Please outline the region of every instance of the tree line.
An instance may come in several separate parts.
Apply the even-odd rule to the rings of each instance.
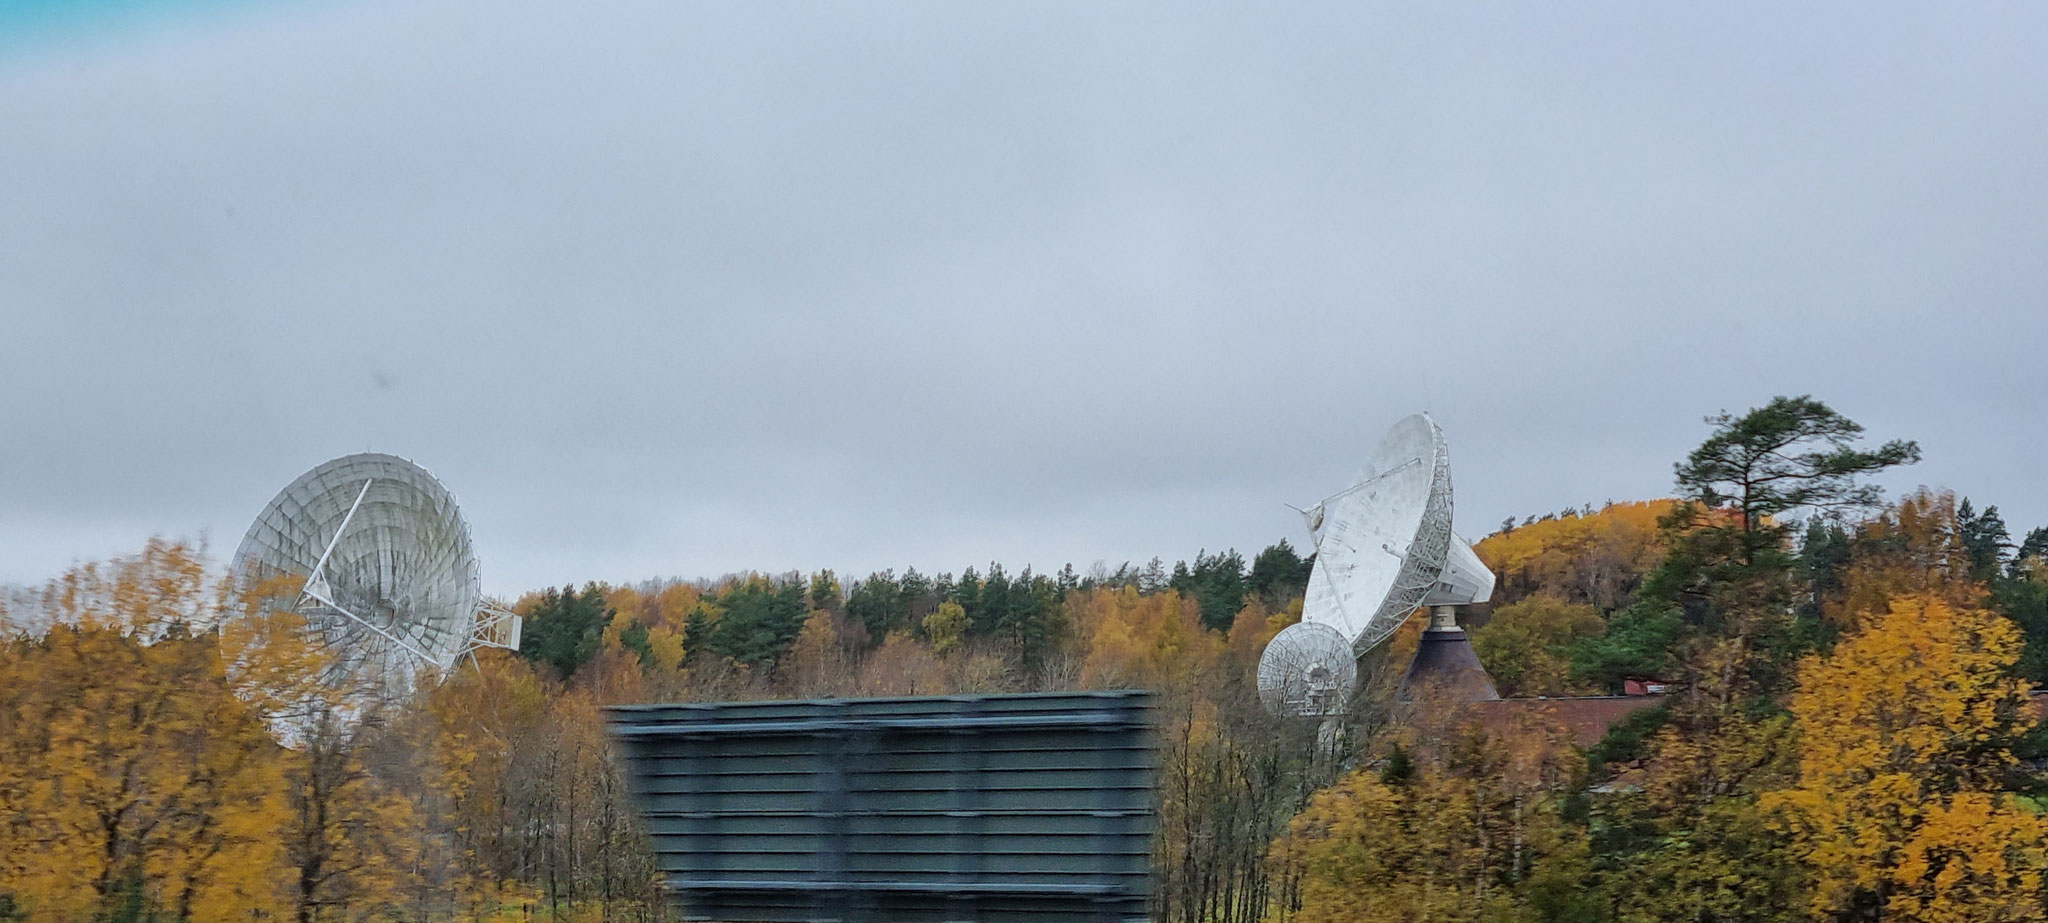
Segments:
[[[1265,639],[1297,617],[1308,563],[1281,541],[1246,563],[1236,552],[1198,554],[1193,564],[1011,574],[998,564],[953,575],[881,572],[843,586],[834,574],[738,575],[718,581],[545,589],[516,602],[527,623],[519,652],[487,651],[406,693],[328,685],[328,657],[299,614],[265,605],[293,588],[237,586],[215,578],[202,553],[187,544],[152,540],[138,555],[76,568],[35,593],[38,629],[15,630],[0,647],[0,920],[666,920],[650,856],[603,737],[602,706],[618,703],[810,696],[927,694],[1141,686],[1166,690],[1166,757],[1180,770],[1165,782],[1165,908],[1231,906],[1245,920],[1262,908],[1266,844],[1309,790],[1281,738],[1259,712],[1249,678]]]
[[[1886,503],[1867,477],[1917,457],[1910,442],[1864,446],[1860,427],[1812,398],[1781,398],[1746,414],[1711,417],[1702,447],[1677,464],[1675,498],[1577,507],[1505,524],[1476,548],[1500,579],[1494,601],[1465,613],[1475,648],[1505,694],[1610,695],[1628,678],[1658,678],[1677,690],[1587,747],[1534,712],[1502,718],[1393,693],[1420,626],[1411,624],[1361,663],[1359,694],[1330,734],[1311,719],[1274,719],[1259,706],[1254,675],[1265,642],[1298,618],[1313,561],[1282,540],[1251,556],[1203,551],[1187,562],[1011,571],[996,563],[952,573],[903,569],[845,581],[831,571],[543,589],[514,603],[528,621],[518,652],[492,651],[396,696],[325,686],[323,653],[296,614],[260,605],[280,588],[227,585],[189,545],[154,540],[135,556],[74,569],[33,594],[50,619],[0,641],[0,920],[664,920],[670,913],[603,733],[602,707],[616,703],[1144,687],[1159,691],[1161,780],[1153,915],[1161,921],[1348,920],[2022,920],[2042,917],[2044,745],[2025,691],[2048,675],[2048,529],[2015,540],[1995,509],[1926,490]]]
[[[2048,822],[2041,814],[2047,754],[2030,690],[2040,682],[2043,529],[2014,544],[1995,512],[1926,488],[1888,504],[1866,478],[1919,457],[1910,441],[1864,445],[1862,428],[1817,400],[1800,396],[1709,419],[1709,438],[1676,467],[1677,498],[1527,518],[1481,541],[1478,552],[1502,577],[1491,611],[1474,613],[1473,644],[1505,691],[1547,696],[1616,693],[1625,678],[1658,678],[1675,691],[1585,749],[1537,710],[1427,708],[1357,742],[1347,774],[1315,796],[1271,849],[1272,875],[1285,884],[1270,916],[1283,920],[1818,921],[2021,921],[2047,917]]]

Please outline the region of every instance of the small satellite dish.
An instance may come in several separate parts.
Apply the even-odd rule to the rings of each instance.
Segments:
[[[1327,624],[1303,621],[1283,629],[1268,644],[1258,666],[1257,685],[1261,700],[1271,712],[1304,715],[1341,714],[1356,683],[1357,657],[1351,653],[1351,641]]]
[[[1357,658],[1381,643],[1422,606],[1461,606],[1489,599],[1495,579],[1465,541],[1452,533],[1452,490],[1448,453],[1442,432],[1427,415],[1416,414],[1399,421],[1386,433],[1354,485],[1300,512],[1311,533],[1315,557],[1300,624],[1277,635],[1262,657],[1259,674],[1263,696],[1270,659],[1276,677],[1308,670],[1344,678],[1342,688],[1299,700],[1280,694],[1265,699],[1276,712],[1325,715],[1341,711],[1355,684]],[[1317,658],[1313,665],[1303,665],[1303,657]]]
[[[406,689],[424,668],[445,670],[477,647],[518,648],[520,617],[484,600],[468,527],[448,490],[421,466],[389,454],[364,453],[332,460],[305,473],[280,492],[251,524],[236,553],[231,570],[241,586],[281,588],[266,604],[303,613],[312,637],[334,657],[328,679],[351,688]]]

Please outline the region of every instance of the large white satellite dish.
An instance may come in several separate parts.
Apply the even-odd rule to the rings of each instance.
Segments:
[[[390,454],[364,453],[332,460],[305,473],[278,494],[250,526],[235,555],[232,571],[244,587],[277,586],[284,595],[266,600],[269,605],[295,609],[307,618],[310,635],[333,657],[328,679],[352,688],[403,689],[424,669],[449,670],[462,655],[480,647],[518,648],[520,617],[485,601],[468,528],[451,494],[421,466]]]
[[[1329,715],[1342,710],[1355,684],[1356,659],[1382,642],[1421,607],[1465,605],[1489,600],[1495,579],[1464,540],[1452,533],[1452,490],[1448,453],[1442,432],[1428,416],[1419,414],[1402,419],[1387,432],[1354,485],[1301,512],[1311,533],[1315,556],[1301,622],[1278,633],[1262,656],[1259,673],[1260,695],[1269,709],[1280,713]],[[1303,676],[1345,677],[1342,687],[1305,694]],[[1447,612],[1440,628],[1456,629]]]

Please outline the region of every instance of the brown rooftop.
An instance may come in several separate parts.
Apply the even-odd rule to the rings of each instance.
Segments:
[[[1589,748],[1601,740],[1613,724],[1637,712],[1663,704],[1667,697],[1660,695],[1618,696],[1501,699],[1470,702],[1473,713],[1489,731],[1498,734],[1511,733],[1534,724],[1550,725],[1566,731],[1580,748]]]

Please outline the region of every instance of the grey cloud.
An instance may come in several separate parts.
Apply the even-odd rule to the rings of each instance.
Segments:
[[[463,499],[495,592],[566,580],[788,568],[1087,564],[1303,538],[1281,501],[1308,501],[1343,483],[1385,424],[1426,405],[1450,432],[1464,532],[1483,533],[1504,516],[1667,492],[1671,463],[1701,437],[1700,415],[1811,391],[1885,435],[1921,438],[1928,460],[1893,483],[1945,485],[1997,504],[2021,527],[2048,523],[2030,462],[2041,456],[2044,226],[2042,13],[2027,4],[1897,12],[1853,7],[1238,8],[1147,5],[756,7],[613,2],[543,5],[430,0],[313,5],[65,42],[0,64],[0,124],[34,128],[0,133],[0,432],[0,581],[38,581],[71,561],[131,550],[152,530],[231,543],[270,494],[319,460],[369,448],[416,457]]]

